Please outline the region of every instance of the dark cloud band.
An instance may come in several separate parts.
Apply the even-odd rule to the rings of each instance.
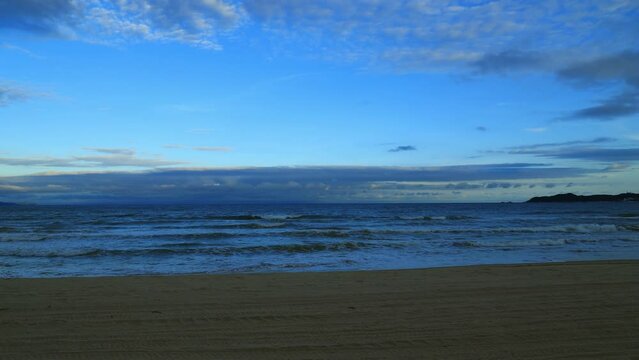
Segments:
[[[146,172],[89,173],[81,174],[40,175],[6,178],[0,178],[0,198],[7,200],[41,202],[119,202],[123,203],[144,202],[162,202],[166,203],[268,201],[290,202],[303,201],[311,202],[322,201],[374,201],[383,187],[392,184],[398,188],[421,182],[458,182],[485,181],[505,184],[507,180],[549,179],[577,177],[600,171],[576,168],[547,167],[542,164],[516,163],[512,164],[498,164],[408,168],[404,167],[277,167],[187,170],[158,170]],[[393,200],[391,191],[386,200]]]

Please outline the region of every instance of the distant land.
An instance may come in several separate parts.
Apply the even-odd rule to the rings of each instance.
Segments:
[[[547,196],[533,197],[526,202],[538,203],[536,202],[611,202],[634,201],[639,201],[639,194],[631,193],[624,193],[616,195],[576,195],[572,193],[567,193],[563,194],[559,194],[551,196]]]

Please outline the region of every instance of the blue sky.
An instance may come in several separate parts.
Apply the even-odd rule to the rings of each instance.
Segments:
[[[404,201],[415,202],[523,200],[531,196],[565,192],[585,194],[639,191],[639,4],[635,1],[521,1],[339,0],[313,1],[137,0],[0,0],[0,200],[46,203],[109,202],[323,201],[327,202]]]

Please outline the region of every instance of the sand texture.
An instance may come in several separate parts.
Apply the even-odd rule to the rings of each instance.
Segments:
[[[320,273],[41,279],[0,279],[0,359],[410,359],[639,359],[639,261],[611,261],[556,264],[463,267],[415,270]]]

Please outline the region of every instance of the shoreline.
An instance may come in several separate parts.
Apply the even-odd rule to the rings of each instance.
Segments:
[[[349,273],[386,272],[409,271],[426,271],[440,269],[460,269],[478,267],[506,267],[560,265],[569,265],[590,264],[594,265],[597,263],[607,264],[618,263],[637,262],[639,266],[639,258],[619,258],[617,259],[575,260],[563,260],[544,262],[524,262],[502,263],[487,263],[456,265],[439,265],[427,267],[401,268],[363,269],[341,270],[277,271],[265,271],[245,272],[239,271],[213,272],[175,273],[171,274],[149,273],[130,274],[120,275],[91,275],[83,276],[79,275],[69,276],[33,277],[0,277],[0,284],[6,280],[49,280],[98,279],[135,278],[144,278],[205,277],[245,276],[263,275],[276,276],[282,274],[330,274]]]
[[[419,269],[318,272],[248,273],[45,278],[13,278],[0,280],[0,348],[7,359],[150,358],[190,359],[285,358],[385,359],[398,358],[630,358],[639,354],[639,260],[592,261],[456,266]]]

